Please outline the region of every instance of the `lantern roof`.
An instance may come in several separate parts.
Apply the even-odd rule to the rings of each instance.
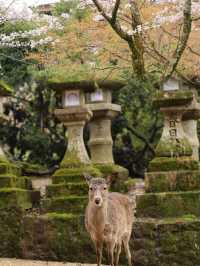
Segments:
[[[118,90],[125,86],[125,83],[121,82],[123,81],[107,80],[83,80],[79,81],[61,82],[48,82],[49,87],[54,90],[58,93],[61,93],[66,90],[72,90],[77,89],[82,90],[85,92],[92,92],[99,88],[103,89],[114,90]]]
[[[2,80],[0,80],[0,96],[7,96],[11,94],[12,92],[12,88]]]

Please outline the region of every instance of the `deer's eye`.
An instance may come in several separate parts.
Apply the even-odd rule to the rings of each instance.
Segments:
[[[108,187],[104,187],[104,190],[108,189],[106,188]]]
[[[89,188],[91,192],[93,189],[91,186],[90,188]]]

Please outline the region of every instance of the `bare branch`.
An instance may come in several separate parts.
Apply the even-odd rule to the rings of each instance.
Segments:
[[[132,36],[127,33],[123,30],[122,29],[120,25],[115,18],[113,21],[112,17],[108,16],[105,11],[103,7],[99,2],[98,0],[92,0],[95,5],[96,6],[98,10],[101,14],[108,22],[116,33],[123,39],[129,42],[132,40]],[[118,7],[117,7],[115,12],[114,13],[114,17],[116,12],[116,16],[117,15]],[[117,1],[116,3],[119,2],[121,1]],[[116,7],[117,5],[115,3],[115,6]],[[115,7],[114,9],[115,11]]]
[[[183,29],[180,37],[180,41],[178,42],[177,47],[174,54],[174,60],[175,60],[172,66],[172,68],[168,75],[166,76],[170,77],[174,72],[175,71],[178,64],[187,45],[188,40],[190,35],[192,25],[191,14],[191,0],[185,0],[184,12],[184,16]]]
[[[117,15],[117,13],[119,9],[120,4],[120,0],[116,0],[116,2],[112,12],[112,19],[111,17],[112,23],[116,23]]]

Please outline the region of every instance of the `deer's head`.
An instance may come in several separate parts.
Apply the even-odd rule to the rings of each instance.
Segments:
[[[89,201],[93,204],[98,207],[102,207],[105,203],[107,200],[108,195],[108,191],[111,181],[111,177],[106,178],[108,179],[101,178],[99,177],[95,178],[89,175],[84,175],[84,176],[89,187]]]

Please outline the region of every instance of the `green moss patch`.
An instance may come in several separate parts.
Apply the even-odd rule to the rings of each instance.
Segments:
[[[68,151],[70,150],[68,150],[65,155],[60,165],[60,168],[75,168],[79,167],[78,168],[82,166],[82,168],[85,164],[80,159],[76,150]]]
[[[141,219],[136,219],[133,225],[133,232],[131,241],[133,254],[133,261],[134,265],[141,265],[150,266],[158,265],[167,266],[171,265],[182,266],[190,266],[199,265],[200,257],[199,247],[200,245],[200,220],[195,218],[180,217],[173,219],[147,219],[149,218]]]
[[[20,167],[11,163],[7,162],[1,162],[0,165],[0,174],[12,174],[18,176],[22,175],[21,174],[21,170]]]
[[[13,188],[3,188],[1,189],[0,190],[0,210],[5,208],[18,207],[24,210],[24,209],[28,209],[32,207],[30,191],[24,190],[25,189]]]
[[[178,192],[156,193],[149,193],[141,195],[137,198],[137,217],[145,217],[158,218],[177,217],[185,215],[194,215],[200,218],[200,191],[196,191],[192,192]]]
[[[75,183],[71,182],[63,184],[57,184],[49,185],[47,188],[47,197],[63,196],[66,195],[66,196],[73,195],[86,195],[88,191],[88,186],[86,182],[85,181],[83,182],[79,182]]]
[[[45,199],[42,204],[43,206],[43,210],[46,212],[58,212],[63,213],[84,214],[84,210],[87,204],[88,199],[87,198],[86,196],[65,196],[61,197],[58,197],[49,199]]]
[[[0,257],[9,257],[13,258],[20,257],[21,253],[21,245],[20,247],[22,236],[22,222],[23,214],[21,208],[17,208],[12,206],[12,208],[6,208],[4,205],[4,209],[0,209],[0,238],[1,242],[0,249]]]
[[[74,169],[62,168],[56,171],[54,175],[53,176],[53,184],[63,183],[70,182],[83,182],[84,178],[83,179],[83,174],[86,173],[96,177],[102,175],[100,171],[97,169],[91,166],[84,166],[86,167],[76,168]]]
[[[119,165],[113,164],[95,164],[94,166],[98,169],[100,170],[103,175],[115,174],[115,173],[121,178],[122,178],[126,179],[128,176],[129,175],[128,170]]]
[[[84,217],[82,216],[70,214],[62,214],[53,212],[55,213],[48,213],[45,215],[37,217],[33,216],[28,216],[24,217],[24,225],[23,229],[24,233],[21,243],[22,257],[42,260],[65,261],[76,262],[78,261],[88,263],[95,263],[96,259],[95,251],[93,247],[92,241],[90,239],[88,234],[85,229],[84,222]]]
[[[159,157],[170,157],[187,156],[191,156],[192,154],[192,148],[189,142],[186,138],[182,138],[184,139],[178,139],[178,141],[175,139],[168,140],[170,139],[162,140],[161,139],[156,148],[156,156]]]
[[[23,188],[23,189],[30,188],[30,180],[26,177],[16,177],[15,175],[1,174],[0,177],[0,188],[10,187]]]
[[[161,91],[157,91],[157,92],[153,101],[155,107],[164,107],[175,106],[184,105],[192,101],[194,96],[193,97],[193,92],[189,90],[178,90],[176,91],[171,92]]]
[[[48,170],[47,168],[41,165],[37,164],[33,164],[25,162],[19,162],[17,163],[18,165],[22,170],[23,175],[37,175],[38,172],[39,174]]]
[[[151,161],[149,165],[148,171],[151,172],[169,171],[184,170],[199,170],[199,161],[192,160],[190,157],[181,157],[173,158],[163,157],[159,157],[161,158],[156,158]]]
[[[166,172],[151,172],[147,173],[145,178],[146,184],[146,191],[149,192],[157,192],[178,191],[185,191],[200,190],[200,171],[170,171]]]

